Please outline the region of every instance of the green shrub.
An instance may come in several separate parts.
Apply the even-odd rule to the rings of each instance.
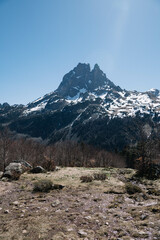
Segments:
[[[134,184],[130,183],[126,183],[125,186],[126,191],[128,194],[141,193],[142,191],[142,189],[138,186]]]
[[[93,177],[89,175],[84,175],[86,176],[81,176],[80,178],[81,182],[86,182],[87,183],[88,182],[92,182],[93,181]]]
[[[34,183],[33,191],[36,192],[50,192],[48,191],[52,190],[52,186],[53,184],[51,180],[43,179],[45,180],[38,180],[38,181]]]
[[[106,179],[106,174],[104,173],[94,173],[93,178],[94,176],[94,180],[102,180],[102,181]]]

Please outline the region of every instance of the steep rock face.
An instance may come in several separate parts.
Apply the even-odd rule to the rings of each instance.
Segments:
[[[76,96],[80,89],[86,89],[88,83],[88,79],[90,74],[90,68],[89,64],[83,64],[79,63],[76,68],[75,68],[64,76],[62,81],[56,92],[61,96],[64,97],[72,97]]]
[[[97,64],[91,69],[89,64],[85,64],[79,63],[75,68],[65,75],[57,90],[42,97],[25,106],[17,105],[19,106],[0,106],[0,123],[3,124],[9,125],[11,129],[20,133],[27,134],[33,137],[41,137],[48,140],[50,142],[54,142],[69,139],[76,141],[82,141],[111,150],[116,149],[120,150],[126,145],[131,144],[135,144],[140,137],[140,130],[147,123],[152,132],[156,131],[159,127],[160,117],[160,92],[156,89],[152,89],[146,92],[128,91],[122,89],[109,80]]]
[[[79,63],[74,69],[64,76],[64,77],[61,83],[56,92],[61,96],[65,98],[72,98],[76,96],[80,93],[86,93],[92,92],[97,89],[99,89],[106,86],[108,87],[109,86],[113,88],[117,88],[116,87],[106,76],[102,71],[96,63],[95,65],[92,71],[91,72],[90,66],[89,64],[85,64]]]

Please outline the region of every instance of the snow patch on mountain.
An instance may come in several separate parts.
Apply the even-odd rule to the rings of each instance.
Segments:
[[[45,110],[45,107],[47,103],[48,102],[42,102],[36,106],[35,107],[24,110],[23,115],[27,115],[33,112],[37,112],[38,110],[38,112],[43,110],[44,108]]]
[[[74,96],[73,97],[67,96],[65,100],[69,103],[73,102],[74,103],[80,102],[82,100],[82,96],[81,98],[82,94],[83,94],[87,92],[88,91],[84,88],[83,88],[81,89],[80,89],[78,93]]]

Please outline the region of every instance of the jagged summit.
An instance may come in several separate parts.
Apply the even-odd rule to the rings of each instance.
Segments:
[[[78,73],[79,70],[79,74],[80,73],[84,71],[89,71],[90,73],[91,67],[90,69],[90,64],[89,63],[85,64],[87,63],[78,63],[78,65],[71,71],[74,71]]]
[[[79,63],[74,69],[69,72],[63,77],[62,81],[56,91],[53,92],[42,97],[27,105],[22,115],[35,114],[39,114],[47,111],[48,112],[55,111],[62,108],[66,106],[75,105],[79,103],[84,104],[89,104],[91,105],[98,104],[102,111],[104,116],[108,116],[110,118],[117,118],[115,117],[123,118],[128,116],[133,117],[139,114],[142,116],[145,114],[150,114],[154,115],[156,111],[159,115],[160,107],[160,91],[156,89],[152,89],[148,91],[144,92],[130,91],[124,90],[117,86],[106,77],[106,75],[100,68],[96,63],[92,70],[89,64],[83,63]]]
[[[104,88],[109,87],[114,88],[116,87],[106,76],[97,64],[96,63],[94,67],[91,71],[90,64],[80,63],[76,66],[76,67],[64,76],[63,79],[56,92],[63,97],[73,97],[77,95],[79,91],[83,92],[92,92],[95,90],[99,88]]]
[[[96,63],[94,66],[95,71],[97,68],[99,71],[100,68],[98,64]]]

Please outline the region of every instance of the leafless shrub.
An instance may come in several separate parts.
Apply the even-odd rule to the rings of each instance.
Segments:
[[[49,180],[43,179],[45,180],[40,180],[34,183],[33,192],[50,192],[48,191],[52,190],[52,186],[53,184],[51,180]]]
[[[125,188],[126,188],[126,192],[129,194],[140,193],[142,192],[142,189],[138,186],[134,184],[130,183],[126,183]]]
[[[99,180],[104,181],[106,178],[106,174],[104,173],[94,173],[93,178],[94,176],[94,180]]]
[[[89,175],[85,175],[80,177],[81,182],[86,182],[84,183],[92,182],[93,181],[93,177]]]

